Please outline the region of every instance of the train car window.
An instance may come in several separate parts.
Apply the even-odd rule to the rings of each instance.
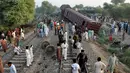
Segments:
[[[69,12],[67,12],[66,16],[68,16]]]

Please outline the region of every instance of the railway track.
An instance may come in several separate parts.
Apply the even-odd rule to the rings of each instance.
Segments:
[[[72,73],[71,66],[73,63],[73,59],[76,59],[77,57],[77,51],[79,50],[76,49],[71,48],[71,49],[69,48],[67,52],[67,60],[65,61],[66,60],[62,60],[59,64],[59,72],[57,73]],[[94,65],[95,60],[96,59],[92,58],[94,56],[95,58],[95,54],[92,53],[94,52],[90,49],[85,49],[89,47],[83,46],[84,49],[87,54],[90,54],[88,55],[88,59],[89,59],[87,63],[85,63],[85,72],[83,73],[92,73],[93,63]],[[69,28],[67,28],[71,26],[66,25],[66,29],[69,35],[71,35],[69,32]],[[81,44],[85,45],[87,44],[84,44],[84,42]],[[72,49],[72,51],[70,50]],[[68,24],[68,23],[67,22],[67,24]]]
[[[21,69],[22,71],[26,63],[26,56],[25,51],[25,47],[22,47],[22,52],[20,52],[20,55],[16,55],[12,54],[14,55],[9,59],[11,60],[7,60],[13,63],[16,67],[18,73],[21,72]],[[30,35],[27,40],[23,43],[23,46],[30,45],[28,46],[33,45],[34,45],[34,47],[33,51],[36,51],[36,47],[38,47],[36,43],[37,41],[37,43],[42,39],[38,39],[36,36],[36,34],[32,34],[34,35]],[[9,68],[6,63],[4,67],[5,72],[3,73],[9,73]],[[34,44],[34,42],[35,42],[35,43]],[[13,52],[13,51],[12,50],[12,52]]]
[[[67,54],[67,58],[66,62],[65,60],[60,61],[62,62],[57,62],[56,60],[52,60],[51,56],[49,57],[47,57],[48,55],[42,55],[42,61],[41,59],[42,62],[41,63],[45,62],[44,64],[40,64],[42,65],[37,68],[33,70],[42,71],[39,73],[44,73],[42,72],[47,73],[71,73],[71,66],[73,63],[72,59],[76,58],[77,56],[77,54],[76,49],[72,49],[73,51],[72,53],[69,48]],[[25,66],[26,62],[25,49],[23,49],[23,53],[22,51],[20,55],[16,55],[11,58],[10,61],[16,66],[18,73],[26,73],[21,71],[22,70],[26,68]],[[92,71],[93,65],[95,61],[95,57],[96,57],[90,47],[89,49],[88,46],[86,50],[86,43],[84,44],[84,41],[83,44],[84,45],[85,45],[85,46],[82,47],[85,48],[85,50],[88,56],[88,60],[89,59],[85,66],[86,66],[86,71],[88,71],[84,73],[92,73]],[[38,50],[42,47],[40,45],[42,44],[37,45],[37,44],[43,42],[41,41],[44,41],[39,38],[37,38],[35,34],[33,35],[26,41],[25,40],[24,46],[27,45],[34,45],[34,47],[33,51],[38,52],[38,51],[41,52],[41,51]],[[54,34],[52,31],[51,35],[49,35],[50,44],[53,44],[55,47],[56,45],[57,40],[56,42],[57,39],[58,41],[57,36],[53,36],[52,38],[52,33]],[[5,73],[9,73],[9,68],[6,64],[4,67],[5,71]],[[44,57],[46,57],[46,60],[43,58]],[[32,73],[36,73],[34,72],[29,72]],[[68,28],[68,27],[69,26],[65,27]],[[45,52],[43,53],[45,54]]]
[[[60,73],[71,73],[71,66],[73,63],[73,59],[77,58],[76,57],[76,53],[69,52],[71,51],[69,49],[67,55],[67,60],[65,60],[67,61],[63,60],[61,62],[60,70],[61,68]]]
[[[51,44],[49,45],[55,44],[56,39],[53,39],[58,36],[52,36],[54,35],[52,31],[50,33],[49,31],[49,35],[46,39],[45,37],[43,41],[42,39],[41,45],[40,43],[36,48],[33,49],[37,49],[35,54],[34,55],[34,61],[32,65],[33,66],[31,66],[28,68],[24,67],[23,71],[19,72],[22,73],[57,73],[56,68],[57,67],[53,64],[56,64],[56,60],[54,59],[56,59],[54,55],[55,55],[55,52],[54,51],[50,54],[45,51],[51,48],[47,48],[47,44],[45,48],[45,42],[47,42]],[[44,47],[43,45],[44,43]]]
[[[70,49],[68,49],[67,58],[66,62],[65,60],[62,60],[60,64],[60,68],[59,73],[72,73],[71,65],[73,64],[73,59],[76,59],[77,57],[77,49],[72,49],[73,52],[70,51]],[[90,63],[89,65],[90,61],[86,63],[85,64],[85,72],[81,72],[84,73],[91,73],[92,72],[91,70],[91,66]]]

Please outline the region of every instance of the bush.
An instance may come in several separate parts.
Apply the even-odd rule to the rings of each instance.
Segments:
[[[99,37],[97,41],[99,44],[108,44],[108,40],[109,42],[108,37]]]
[[[0,25],[0,31],[4,31],[5,32],[9,30],[9,27],[4,25]]]
[[[125,56],[121,58],[119,58],[121,62],[122,62],[128,66],[129,68],[130,66],[130,57],[129,56]]]
[[[102,38],[98,38],[97,41],[99,44],[104,44],[104,40]]]
[[[109,46],[108,50],[110,53],[114,53],[112,52],[118,53],[119,51],[119,49],[118,48],[110,47]]]
[[[125,51],[124,56],[130,56],[130,50],[129,49]]]

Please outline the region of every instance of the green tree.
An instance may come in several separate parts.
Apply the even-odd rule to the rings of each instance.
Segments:
[[[116,5],[120,3],[124,3],[126,1],[124,0],[111,0],[112,3]]]
[[[0,16],[1,14],[0,18],[1,17],[0,21],[1,19],[1,24],[4,24],[14,26],[18,26],[22,24],[28,23],[30,21],[34,18],[34,13],[35,5],[34,0],[0,0],[0,13],[1,11]]]
[[[76,5],[72,8],[76,9],[74,8],[82,9],[84,7],[83,4],[78,4],[80,5]]]
[[[126,19],[124,20],[129,19],[130,21],[130,14],[129,16],[130,8],[130,3],[123,3],[119,5],[110,4],[106,3],[104,3],[104,7],[102,8],[104,8],[104,12],[108,12],[105,14],[108,14],[114,18],[117,19],[121,20],[119,19]]]
[[[102,14],[103,10],[104,9],[100,7],[102,6],[97,6],[99,7],[95,7],[95,12],[101,14]]]
[[[43,1],[42,4],[42,6],[41,7],[37,7],[36,9],[36,13],[39,14],[46,15],[50,15],[54,13],[56,11],[57,7],[52,5],[52,4],[47,1]]]
[[[113,8],[114,6],[114,5],[106,3],[105,2],[103,6],[105,6],[103,8],[107,10],[109,10]]]
[[[115,6],[110,10],[112,11],[109,11],[112,17],[116,19],[119,19],[123,17],[122,14],[124,10],[124,8],[120,6]]]
[[[121,4],[122,9],[123,7],[122,14],[123,18],[128,19],[126,20],[130,20],[130,13],[129,15],[130,9],[130,3],[123,3],[125,4]]]
[[[57,7],[52,5],[52,4],[47,1],[43,1],[42,4],[41,8],[44,15],[45,14],[49,14],[53,13],[56,9]]]
[[[114,6],[114,5],[106,3],[104,3],[103,8],[103,15],[110,15],[111,16],[112,9]]]

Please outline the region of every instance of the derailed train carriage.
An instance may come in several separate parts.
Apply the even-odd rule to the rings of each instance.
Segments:
[[[88,30],[94,30],[95,33],[99,33],[98,32],[101,26],[101,23],[95,21],[86,16],[85,16],[82,14],[74,10],[68,5],[63,5],[60,7],[61,11],[61,15],[63,19],[66,19],[77,25],[78,27],[82,26],[87,27]]]

